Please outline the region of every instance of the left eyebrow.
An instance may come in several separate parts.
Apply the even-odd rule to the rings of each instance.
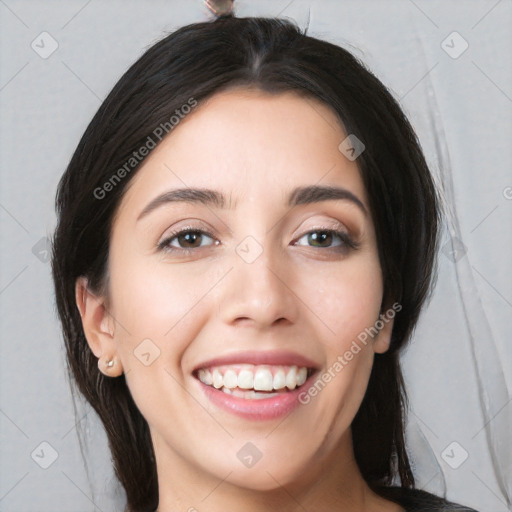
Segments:
[[[358,206],[366,217],[368,214],[367,210],[363,203],[355,194],[348,190],[340,187],[328,186],[323,186],[311,185],[313,186],[298,187],[291,192],[288,201],[288,206],[293,207],[298,205],[314,203],[329,200],[347,200]]]
[[[176,202],[183,202],[201,204],[221,209],[226,209],[227,202],[225,196],[221,193],[211,189],[183,188],[168,191],[151,200],[138,216],[137,221],[144,217],[156,209],[165,204]],[[366,217],[368,214],[367,210],[360,199],[354,194],[348,190],[340,187],[311,185],[294,188],[288,198],[287,206],[291,208],[299,205],[308,204],[330,200],[340,200],[349,201],[358,206]]]

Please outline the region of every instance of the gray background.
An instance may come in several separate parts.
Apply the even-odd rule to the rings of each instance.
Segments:
[[[512,108],[511,30],[512,4],[509,0],[453,1],[390,0],[386,1],[245,1],[238,2],[237,15],[286,16],[305,26],[310,15],[309,34],[343,45],[365,61],[400,101],[414,125],[446,201],[447,219],[444,227],[438,285],[402,361],[411,400],[407,437],[419,486],[486,512],[511,511],[511,426],[512,348],[510,336],[512,305],[512,176],[511,170]],[[0,272],[1,338],[2,342],[0,430],[1,434],[0,505],[1,512],[122,510],[124,496],[113,476],[105,435],[91,407],[78,403],[75,417],[66,376],[60,328],[56,315],[45,239],[56,225],[53,204],[56,185],[89,120],[122,73],[148,46],[181,25],[210,18],[201,0],[177,1],[78,0],[54,1],[0,0],[1,32],[0,110],[1,161],[0,224],[1,250]],[[86,432],[90,487],[77,438],[77,424]],[[59,47],[47,57],[53,38]]]

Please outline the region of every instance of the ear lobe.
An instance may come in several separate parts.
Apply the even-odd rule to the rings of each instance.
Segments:
[[[378,334],[374,337],[373,344],[373,348],[374,352],[379,353],[385,353],[389,348],[394,321],[394,318],[388,318],[385,314],[381,314],[378,319],[376,323],[376,327],[380,327]]]
[[[111,325],[111,319],[104,305],[104,299],[98,297],[89,290],[87,284],[87,278],[82,276],[77,279],[75,289],[75,300],[82,319],[83,330],[89,346],[96,357],[100,358],[103,353],[111,353],[115,348],[113,344],[114,340],[113,336],[114,331]]]

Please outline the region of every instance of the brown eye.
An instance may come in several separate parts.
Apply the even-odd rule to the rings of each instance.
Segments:
[[[314,245],[318,246],[319,243],[322,247],[326,244],[331,247],[334,236],[332,232],[322,231],[314,232],[308,234],[308,241]]]
[[[328,249],[337,247],[344,248],[348,247],[356,249],[357,245],[351,237],[346,232],[326,229],[318,230],[311,231],[303,235],[299,240],[307,237],[307,241],[311,244],[311,247],[324,248]],[[338,242],[333,245],[333,240],[335,243],[337,239]],[[300,245],[307,245],[305,244],[297,244]]]
[[[212,235],[204,231],[195,229],[186,228],[177,232],[173,233],[167,238],[158,244],[158,248],[168,251],[175,251],[196,249],[205,245],[200,243],[207,238],[213,239]],[[209,246],[213,244],[205,244]]]

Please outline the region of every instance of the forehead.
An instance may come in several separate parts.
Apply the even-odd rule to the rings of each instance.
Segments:
[[[149,155],[132,179],[119,207],[119,216],[128,203],[131,211],[140,210],[151,196],[168,188],[199,187],[222,190],[229,199],[229,206],[236,208],[239,201],[252,201],[262,198],[284,201],[288,191],[299,185],[342,185],[358,195],[365,202],[365,192],[356,162],[346,158],[338,148],[347,135],[341,123],[334,111],[319,100],[289,92],[273,94],[253,89],[236,88],[215,94],[192,110]]]

